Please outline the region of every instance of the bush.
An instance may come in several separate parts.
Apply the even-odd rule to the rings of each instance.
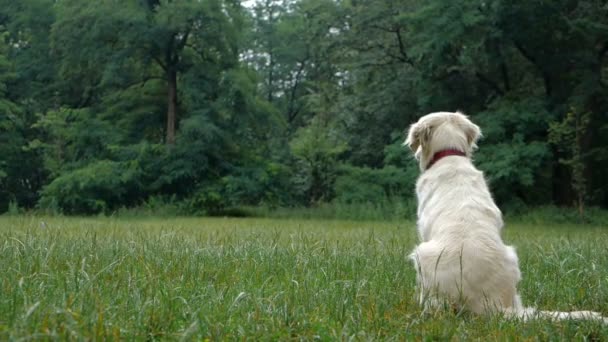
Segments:
[[[494,103],[485,111],[475,115],[474,120],[482,129],[484,136],[479,149],[474,155],[475,163],[479,169],[484,172],[496,201],[500,204],[506,203],[513,204],[520,199],[529,205],[551,202],[551,184],[541,182],[548,178],[547,173],[550,172],[552,154],[547,139],[548,122],[553,121],[553,114],[547,111],[544,101],[532,98],[521,101],[512,101],[508,99],[503,99]]]
[[[117,210],[114,214],[121,217],[140,217],[144,216],[163,217],[174,217],[183,215],[183,204],[176,200],[175,196],[165,196],[155,195],[150,197],[141,204],[135,207],[128,208],[123,206]]]
[[[8,209],[6,213],[6,214],[14,216],[18,215],[22,213],[22,211],[17,202],[15,201],[10,201],[8,205]]]
[[[263,204],[271,206],[275,206],[286,205],[294,202],[297,197],[292,180],[290,179],[291,171],[287,166],[278,163],[258,161],[247,166],[242,166],[235,168],[227,175],[221,178],[218,191],[226,198],[229,206],[242,205],[258,205]]]
[[[512,215],[507,215],[509,219],[514,221],[540,225],[555,224],[584,224],[608,227],[608,212],[607,210],[595,207],[590,207],[585,209],[582,218],[577,208],[568,208],[553,206],[542,206],[529,209],[527,211]]]
[[[336,195],[334,202],[349,204],[355,204],[368,203],[377,204],[391,202],[396,199],[399,201],[409,200],[413,198],[415,182],[418,172],[411,169],[401,170],[394,166],[387,166],[381,169],[373,169],[365,167],[357,167],[346,165],[342,165],[339,170],[339,175],[336,180],[334,190]]]
[[[94,214],[106,212],[116,209],[118,205],[128,202],[127,197],[131,195],[137,187],[138,170],[130,167],[128,163],[115,162],[106,160],[102,160],[90,164],[82,168],[67,172],[56,178],[43,189],[40,204],[41,209],[59,210],[63,214]]]

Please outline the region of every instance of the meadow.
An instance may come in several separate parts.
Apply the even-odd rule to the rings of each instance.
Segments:
[[[417,240],[413,222],[403,221],[376,222],[328,220],[199,218],[86,218],[7,216],[0,218],[0,340],[65,339],[150,340],[434,340],[608,340],[608,327],[597,322],[573,321],[552,322],[540,320],[525,322],[446,311],[423,313],[415,301],[415,272],[407,257]],[[608,227],[591,226],[508,223],[504,233],[505,241],[517,247],[523,276],[520,289],[525,304],[549,310],[591,309],[608,315]]]

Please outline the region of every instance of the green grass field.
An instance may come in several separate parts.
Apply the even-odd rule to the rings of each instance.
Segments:
[[[470,339],[493,340],[608,340],[608,327],[596,322],[513,321],[497,317],[483,317],[445,312],[422,314],[414,299],[415,272],[406,257],[416,243],[415,226],[409,222],[365,222],[259,219],[147,219],[0,217],[0,340],[63,339],[262,340],[371,340]],[[551,310],[591,309],[608,315],[608,228],[581,226],[541,227],[516,224],[506,226],[505,241],[517,246],[523,277],[520,287],[525,304]]]

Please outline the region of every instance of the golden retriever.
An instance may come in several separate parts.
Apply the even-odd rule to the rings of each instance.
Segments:
[[[420,302],[426,309],[446,306],[460,310],[464,309],[478,314],[503,313],[507,316],[527,319],[539,316],[555,319],[575,318],[608,320],[597,313],[589,311],[563,312],[543,311],[523,307],[516,287],[521,277],[517,255],[514,248],[503,243],[501,236],[503,224],[501,212],[494,202],[482,173],[472,164],[471,157],[482,130],[460,112],[437,112],[422,117],[409,128],[405,144],[415,153],[421,172],[416,184],[418,231],[421,242],[410,255],[417,272],[417,284]]]

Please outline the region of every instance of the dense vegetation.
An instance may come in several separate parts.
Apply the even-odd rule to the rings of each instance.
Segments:
[[[608,207],[608,149],[608,7],[601,0],[453,1],[260,0],[245,7],[239,0],[101,0],[0,0],[0,211],[36,208],[69,214],[111,213],[120,208],[174,206],[182,213],[217,213],[236,206],[301,207],[321,204],[406,203],[411,200],[417,168],[401,145],[404,129],[421,115],[436,110],[461,110],[470,114],[485,132],[475,163],[485,171],[499,204],[507,208],[551,204],[577,207],[581,211],[588,205]]]

